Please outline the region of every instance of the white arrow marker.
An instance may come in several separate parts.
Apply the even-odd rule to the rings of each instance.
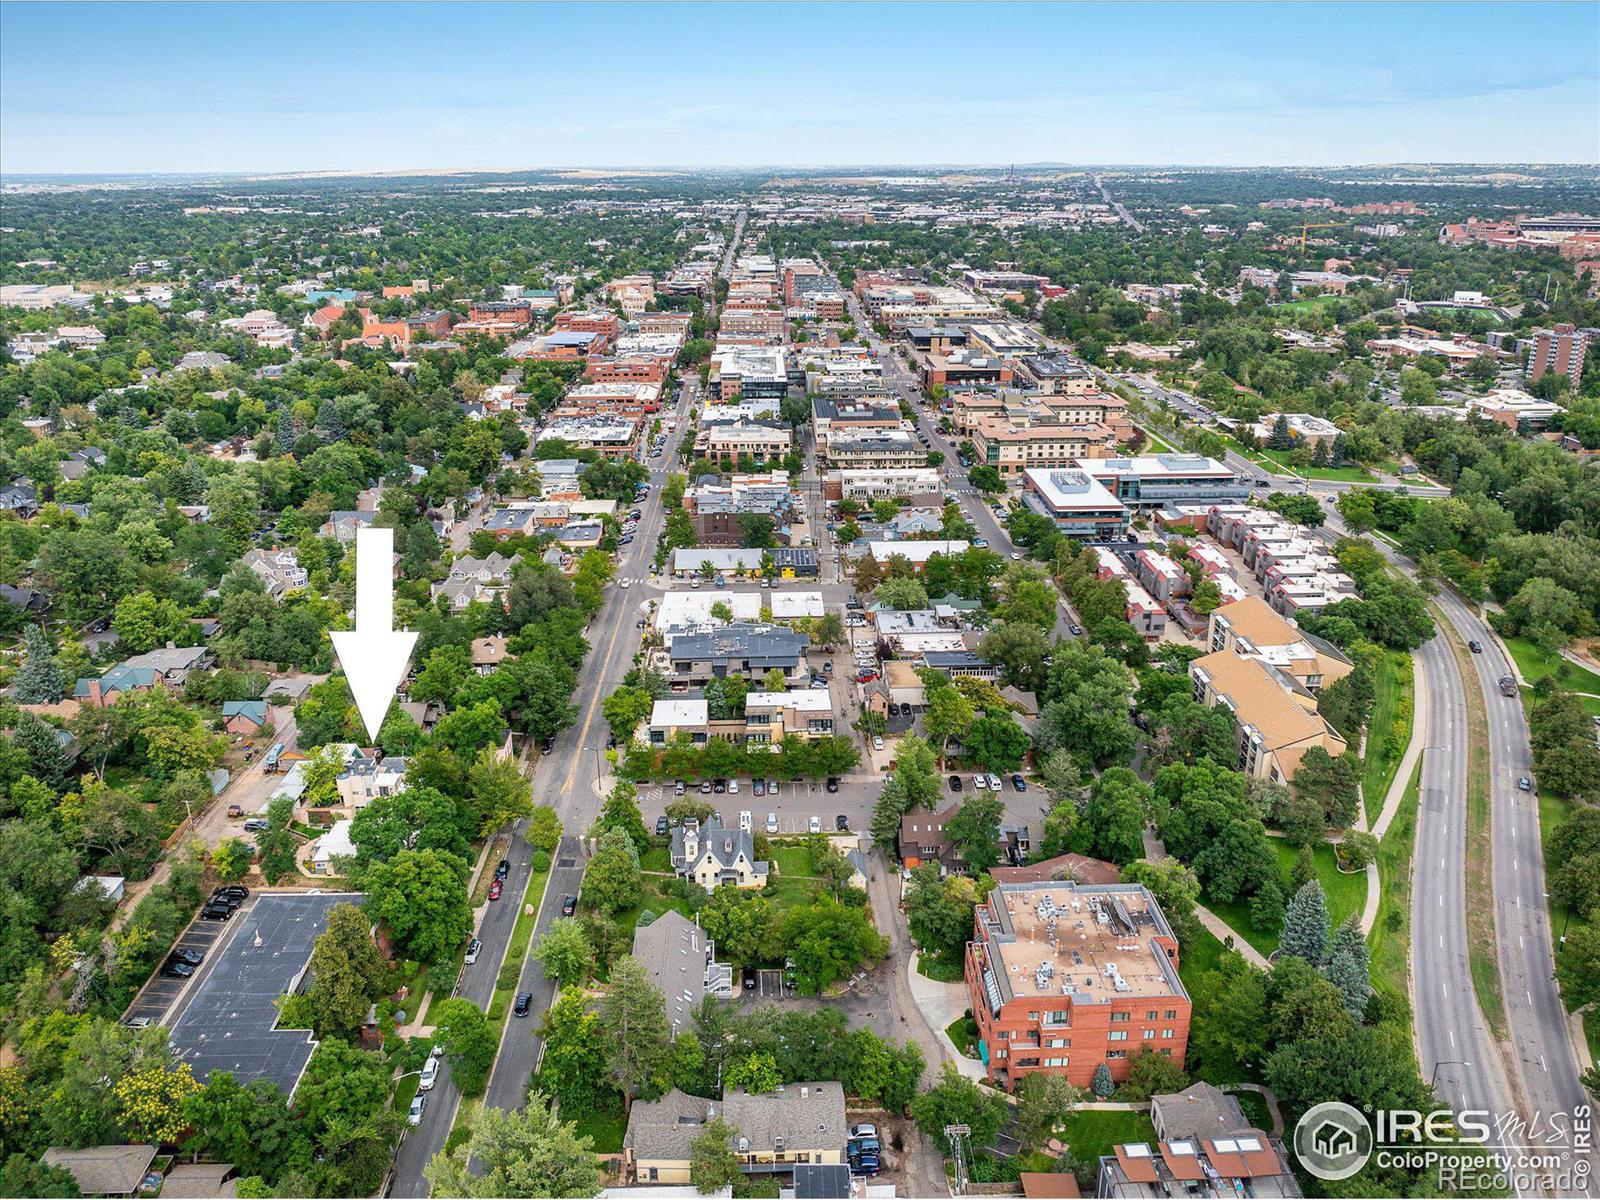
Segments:
[[[418,633],[393,629],[393,529],[361,527],[356,532],[356,628],[352,631],[333,631],[330,635],[369,737],[374,741],[405,673]]]

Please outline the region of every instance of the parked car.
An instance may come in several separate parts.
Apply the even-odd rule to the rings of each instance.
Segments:
[[[1522,791],[1527,792],[1532,790],[1532,781],[1528,776],[1523,776],[1518,778],[1517,785],[1518,789]]]
[[[236,803],[228,805],[227,816],[231,819],[235,819],[243,815],[243,810],[241,805]]]
[[[495,879],[504,881],[509,874],[510,866],[508,859],[502,858],[497,865],[494,874]]]
[[[872,741],[873,749],[877,751],[883,751],[885,743],[881,735],[874,735]]]
[[[999,776],[991,772],[987,774],[987,782],[990,790],[997,792],[1001,790],[1002,784]]]
[[[959,793],[963,791],[963,786],[961,778],[957,775],[951,775],[948,780],[949,786],[951,791]]]
[[[503,884],[501,879],[495,878],[491,883],[488,890],[488,900],[492,901],[496,901],[500,898],[503,888]]]
[[[809,818],[808,829],[810,833],[816,834],[821,832],[821,821],[819,816],[813,815]]]
[[[664,836],[668,834],[670,828],[668,818],[663,814],[656,819],[655,832],[657,836]],[[678,794],[682,794],[681,790]]]
[[[825,790],[829,793],[837,793],[839,789],[839,781],[838,777],[829,776],[826,780]]]
[[[241,884],[221,885],[213,891],[213,899],[225,899],[234,907],[238,907],[249,896],[249,889]]]
[[[184,979],[191,977],[195,970],[194,966],[176,959],[169,958],[163,965],[159,973],[162,977]]]
[[[464,959],[464,963],[469,965],[474,964],[477,960],[482,948],[482,943],[478,938],[474,937],[469,942]]]
[[[743,991],[753,991],[757,989],[758,983],[758,974],[756,968],[752,966],[745,966],[742,973],[741,983]]]
[[[524,991],[516,994],[513,1009],[513,1015],[517,1017],[524,1017],[528,1015],[531,1006],[532,992]]]
[[[426,1104],[427,1096],[420,1092],[413,1097],[408,1110],[407,1118],[408,1124],[414,1127],[420,1124]]]
[[[739,817],[739,826],[742,832],[750,832],[753,828],[753,813],[749,810],[742,810]]]
[[[200,919],[226,921],[231,917],[233,910],[226,902],[212,902],[203,907],[199,915]]]
[[[243,825],[244,832],[261,832],[270,829],[270,823],[267,819],[258,817],[247,819]]]
[[[849,828],[849,821],[847,815],[843,814],[836,814],[836,830],[840,832],[846,832]]]
[[[418,1086],[419,1092],[428,1092],[436,1085],[439,1071],[439,1060],[430,1055],[420,1072]]]
[[[825,661],[823,665],[822,669],[825,674],[831,674],[833,671],[833,665],[831,661]]]
[[[764,779],[756,778],[752,784],[752,790],[754,795],[758,797],[764,796],[766,791],[766,785]]]
[[[1072,636],[1077,637],[1082,637],[1084,632],[1082,627],[1074,623],[1069,624],[1069,631]]]
[[[1027,785],[1023,776],[1019,773],[1014,773],[1011,777],[1011,782],[1014,790],[1019,793],[1024,793],[1027,789]]]
[[[986,775],[980,774],[974,774],[972,781],[974,789],[979,790],[987,790],[988,786]]]
[[[710,794],[714,790],[711,781],[705,780],[700,782],[699,789],[699,794]]]
[[[175,948],[170,955],[171,959],[184,962],[192,966],[199,966],[204,960],[204,952],[187,948]]]
[[[780,789],[779,780],[769,780],[767,785],[768,795],[774,797],[780,795]]]
[[[541,755],[548,756],[553,752],[554,746],[554,737],[547,737],[541,741],[540,750]]]
[[[727,783],[721,779],[716,779],[712,785],[712,791],[716,794],[725,794],[727,791]]]
[[[125,1028],[136,1030],[140,1030],[148,1028],[153,1024],[152,1018],[143,1016],[129,1018],[121,1023]]]
[[[728,794],[739,794],[739,788],[738,780],[732,778],[728,780],[727,789]]]
[[[674,791],[674,796],[682,796],[686,794],[687,788],[687,781],[680,779],[675,782]]]
[[[566,895],[563,900],[562,909],[562,915],[565,917],[570,917],[574,915],[578,898],[574,895]]]
[[[777,813],[768,811],[766,818],[765,829],[769,835],[778,833],[780,828]]]

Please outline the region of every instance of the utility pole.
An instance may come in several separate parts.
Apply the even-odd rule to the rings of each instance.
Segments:
[[[967,1174],[966,1155],[964,1151],[964,1139],[970,1136],[970,1127],[965,1124],[953,1124],[945,1126],[943,1131],[950,1148],[954,1166],[952,1194],[960,1196],[964,1194],[967,1183]]]

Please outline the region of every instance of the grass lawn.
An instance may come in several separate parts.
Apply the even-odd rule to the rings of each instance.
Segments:
[[[620,1154],[627,1121],[619,1099],[613,1108],[575,1118],[563,1118],[572,1120],[578,1135],[593,1138],[593,1148],[598,1154]]]
[[[1146,1112],[1109,1110],[1079,1110],[1070,1114],[1058,1128],[1058,1135],[1068,1146],[1074,1159],[1081,1163],[1097,1163],[1100,1156],[1111,1154],[1113,1145],[1129,1142],[1153,1143],[1156,1139],[1150,1117]]]
[[[664,842],[651,845],[640,857],[640,863],[641,869],[647,872],[653,872],[665,874],[671,874],[673,869],[671,862],[670,847]]]
[[[941,956],[933,956],[918,952],[917,971],[927,978],[941,982],[960,982],[964,977],[964,967],[961,962],[946,959]]]
[[[1325,843],[1316,847],[1314,851],[1317,874],[1327,898],[1330,928],[1335,928],[1351,915],[1359,915],[1365,901],[1366,879],[1364,872],[1346,873],[1338,871],[1332,846]],[[1202,895],[1203,902],[1265,956],[1277,949],[1280,929],[1258,929],[1252,920],[1248,901],[1236,901],[1226,904],[1214,903]],[[1282,839],[1273,838],[1273,844],[1278,860],[1285,893],[1299,852]]]
[[[1369,937],[1369,975],[1373,988],[1384,999],[1386,1012],[1403,1013],[1408,1035],[1411,1023],[1409,971],[1411,872],[1419,805],[1420,762],[1414,769],[1394,819],[1379,847],[1377,862],[1381,891],[1375,922]],[[1411,1041],[1409,1036],[1404,1040],[1409,1048]]]
[[[1558,656],[1547,659],[1539,649],[1525,639],[1514,637],[1502,639],[1515,662],[1525,684],[1530,686],[1553,673],[1557,682],[1567,689],[1580,693],[1579,699],[1590,715],[1600,715],[1600,675]]]
[[[1303,312],[1312,311],[1333,305],[1350,297],[1330,294],[1316,296],[1277,303],[1272,306],[1273,311],[1288,311]]]
[[[945,1032],[959,1053],[965,1054],[969,1057],[976,1057],[979,1031],[975,1021],[971,1015],[964,1015],[946,1026]]]
[[[1414,703],[1413,694],[1413,671],[1410,656],[1396,651],[1384,651],[1378,660],[1374,675],[1375,701],[1369,725],[1362,779],[1364,803],[1369,823],[1376,821],[1411,736]]]
[[[628,932],[631,941],[631,931],[636,928],[642,915],[647,912],[656,917],[674,909],[687,918],[693,916],[686,902],[668,897],[661,892],[660,885],[667,881],[660,877],[646,875],[642,878],[640,902],[634,906],[616,913],[613,918],[622,929]],[[598,911],[585,901],[580,901],[580,911]],[[603,969],[598,975],[603,981],[605,974]]]
[[[1180,965],[1180,977],[1186,988],[1193,994],[1199,981],[1208,973],[1215,969],[1225,949],[1221,941],[1196,921],[1196,932],[1181,946]]]
[[[420,1082],[420,1075],[414,1071],[399,1079],[395,1086],[391,1107],[394,1111],[403,1113],[407,1111],[412,1100],[417,1093]]]

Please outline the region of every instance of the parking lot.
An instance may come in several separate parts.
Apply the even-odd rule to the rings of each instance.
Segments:
[[[741,811],[751,811],[753,831],[766,832],[767,813],[777,814],[779,835],[807,834],[811,817],[816,815],[824,832],[836,832],[836,817],[844,814],[850,831],[865,834],[881,785],[875,778],[851,778],[841,780],[838,793],[827,793],[824,781],[781,781],[778,795],[755,796],[751,780],[740,779],[738,794],[700,794],[697,784],[691,784],[688,795],[710,804],[728,826],[737,825]],[[639,803],[647,826],[652,827],[676,796],[673,784],[648,784],[640,786]]]
[[[253,894],[229,921],[194,920],[175,942],[174,949],[191,950],[205,954],[205,961],[190,979],[167,978],[155,973],[138,994],[124,1016],[124,1021],[147,1019],[151,1024],[164,1025],[175,1001],[191,986],[197,986],[215,966],[214,951],[226,933],[251,910],[258,898]]]

